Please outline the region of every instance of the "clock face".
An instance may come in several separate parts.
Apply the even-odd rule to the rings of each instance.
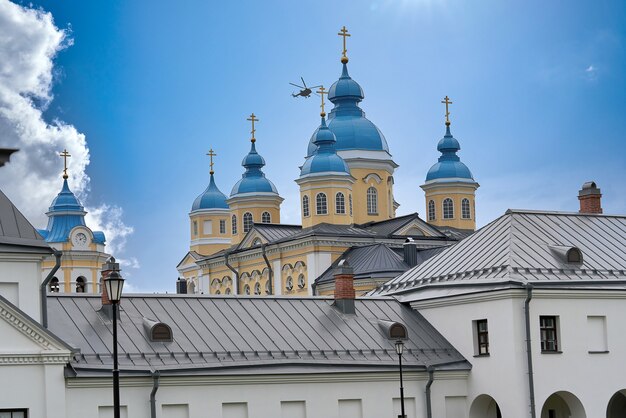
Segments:
[[[75,245],[79,246],[83,246],[87,244],[87,237],[84,233],[80,232],[75,235],[73,240]]]

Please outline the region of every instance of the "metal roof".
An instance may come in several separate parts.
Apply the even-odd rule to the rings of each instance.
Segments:
[[[24,216],[13,204],[4,193],[0,190],[0,245],[3,251],[9,252],[22,251],[52,253],[51,249],[41,236]]]
[[[272,224],[255,223],[253,228],[262,236],[270,242],[272,242],[293,236],[302,230],[302,226],[298,225]]]
[[[510,210],[505,214],[454,246],[447,248],[437,256],[397,277],[373,292],[374,295],[404,293],[434,285],[438,286],[479,283],[500,283],[508,281],[547,283],[567,283],[576,282],[599,283],[611,281],[626,281],[626,217],[572,213]],[[554,250],[558,247],[577,248],[582,252],[583,263],[569,263]]]
[[[158,369],[163,373],[212,373],[226,370],[235,373],[250,373],[258,367],[270,372],[290,370],[311,372],[326,367],[344,368],[391,369],[398,367],[393,341],[389,341],[382,331],[379,320],[402,322],[407,327],[409,336],[403,359],[408,368],[419,369],[429,365],[448,364],[450,368],[468,370],[471,366],[447,340],[417,312],[391,298],[376,298],[356,299],[356,315],[344,315],[333,306],[333,299],[325,298],[237,297],[193,295],[125,295],[121,303],[122,310],[118,333],[120,366],[122,373],[143,372]],[[70,366],[79,375],[109,374],[112,362],[111,350],[112,332],[111,322],[101,310],[101,299],[99,295],[58,294],[48,296],[49,328],[65,341],[80,349]],[[165,323],[173,332],[173,342],[151,342],[144,328],[144,318]]]
[[[423,229],[430,232],[435,237],[446,237],[438,228],[431,225],[426,222],[419,217],[418,212],[382,221],[367,223],[359,226],[383,236],[392,236],[397,234],[398,230],[412,222],[417,222],[420,226]]]

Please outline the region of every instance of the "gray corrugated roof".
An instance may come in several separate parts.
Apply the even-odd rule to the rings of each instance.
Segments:
[[[357,225],[360,227],[376,233],[377,235],[384,236],[391,236],[396,234],[398,230],[412,222],[417,222],[421,228],[430,232],[435,237],[446,237],[438,228],[431,225],[422,220],[416,212],[411,214],[402,216],[382,221],[368,223],[361,225]]]
[[[338,263],[342,260],[346,260],[353,269],[355,278],[366,277],[370,277],[374,274],[382,272],[387,272],[391,275],[385,277],[393,277],[409,269],[409,267],[403,260],[402,256],[397,253],[384,244],[377,244],[361,247],[353,247],[349,249],[330,266],[320,277],[315,280],[316,284],[334,281],[334,271]]]
[[[259,234],[265,238],[270,242],[278,241],[279,240],[290,237],[300,232],[303,228],[299,225],[271,224],[254,224],[254,228]]]
[[[0,190],[0,244],[5,251],[11,251],[11,247],[15,249],[21,248],[28,251],[34,249],[48,253],[53,252],[48,245],[25,217],[13,204],[4,193]]]
[[[508,210],[506,214],[497,219],[454,246],[446,248],[442,253],[391,281],[372,293],[383,294],[406,292],[419,287],[427,287],[429,283],[446,284],[516,280],[522,282],[555,282],[613,280],[626,280],[626,217],[569,213]],[[571,246],[579,248],[582,252],[584,262],[580,265],[565,263],[551,250],[550,246]]]
[[[247,366],[242,372],[257,367],[271,368],[296,366],[300,368],[332,367],[391,368],[398,366],[393,343],[385,338],[377,320],[399,321],[406,325],[410,336],[403,360],[409,368],[424,367],[431,364],[455,362],[454,368],[467,369],[471,366],[419,313],[391,298],[356,299],[356,315],[345,315],[336,310],[332,298],[224,297],[189,295],[128,295],[123,298],[119,334],[120,368],[126,372],[154,369],[175,373],[186,370],[197,373],[207,369],[222,370]],[[111,322],[99,311],[101,302],[99,295],[49,295],[48,302],[50,329],[70,344],[79,347],[81,352],[71,364],[78,374],[111,373]],[[173,342],[152,342],[147,338],[143,325],[143,317],[166,323],[173,330]]]

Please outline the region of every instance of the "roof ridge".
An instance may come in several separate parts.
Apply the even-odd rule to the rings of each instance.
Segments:
[[[626,218],[626,215],[597,213],[582,213],[578,212],[558,211],[539,210],[527,209],[508,209],[505,213],[506,215],[511,214],[526,214],[545,215],[568,216],[574,216],[603,217],[607,217]]]

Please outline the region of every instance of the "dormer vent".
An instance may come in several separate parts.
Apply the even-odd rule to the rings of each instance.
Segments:
[[[378,320],[379,325],[383,331],[387,339],[392,340],[402,340],[408,338],[408,333],[406,327],[402,323],[386,320]]]
[[[171,328],[167,324],[143,317],[143,322],[144,328],[150,341],[155,342],[169,342],[173,341],[173,337]]]
[[[578,248],[573,246],[555,245],[548,246],[552,252],[562,263],[573,264],[579,264],[579,265],[583,263],[583,256],[581,250]]]

